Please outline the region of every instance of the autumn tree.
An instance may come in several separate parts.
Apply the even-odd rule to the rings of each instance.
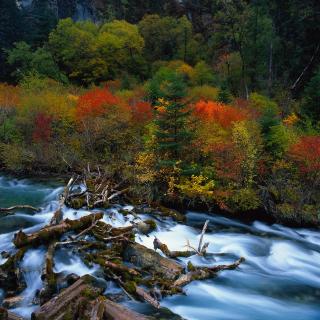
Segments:
[[[305,173],[318,174],[320,170],[320,136],[304,136],[306,137],[301,137],[299,141],[291,146],[288,152],[290,157],[298,166],[302,174]]]
[[[118,72],[133,71],[138,71],[139,59],[145,43],[139,34],[137,26],[132,25],[124,21],[115,21],[107,23],[99,27],[92,22],[87,21],[83,22],[74,22],[70,19],[65,19],[60,21],[57,27],[49,36],[49,43],[50,49],[58,63],[68,75],[72,79],[85,84],[107,80],[116,76]]]
[[[134,157],[133,146],[135,141],[130,130],[132,113],[128,105],[110,92],[107,88],[95,88],[86,92],[80,96],[77,103],[76,116],[83,151],[93,162],[97,162],[97,156],[102,163],[109,165],[109,171],[118,170],[125,165],[125,161],[129,161],[129,157]]]
[[[194,111],[196,116],[200,117],[203,121],[215,122],[222,126],[222,127],[226,128],[230,127],[234,123],[246,119],[246,114],[241,110],[235,108],[231,106],[218,102],[200,100],[196,105]]]
[[[52,117],[47,115],[43,113],[38,113],[35,118],[34,123],[34,128],[32,136],[34,141],[34,142],[41,143],[48,143],[51,138],[52,134]]]

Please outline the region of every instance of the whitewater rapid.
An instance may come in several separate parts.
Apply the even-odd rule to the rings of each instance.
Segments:
[[[190,260],[195,265],[211,265],[229,263],[242,256],[247,260],[236,270],[220,272],[216,278],[204,281],[196,281],[185,287],[186,295],[178,295],[164,298],[160,304],[187,319],[194,320],[287,320],[320,320],[320,230],[290,228],[279,225],[269,225],[257,221],[251,224],[247,224],[217,215],[210,215],[203,213],[188,212],[186,225],[169,220],[155,218],[158,228],[148,236],[137,235],[137,241],[152,249],[154,235],[172,250],[184,250],[188,240],[191,246],[197,246],[203,224],[207,218],[210,222],[204,240],[210,243],[208,251],[214,254],[207,257],[193,256],[189,258],[180,258],[185,264]],[[8,177],[0,177],[0,207],[18,204],[29,204],[41,207],[42,211],[34,215],[29,215],[18,211],[13,215],[0,218],[0,251],[15,252],[12,239],[15,232],[22,228],[25,232],[34,232],[49,222],[58,205],[57,198],[63,187],[53,183],[12,179]],[[41,272],[44,263],[45,247],[28,250],[20,264],[27,287],[21,294],[24,298],[20,305],[12,310],[29,320],[30,315],[38,306],[33,304],[35,293],[42,287]],[[91,274],[97,277],[103,277],[99,266],[88,267],[73,251],[62,248],[56,251],[54,271],[67,274],[74,273],[78,275]],[[115,226],[128,225],[136,218],[132,215],[124,216],[119,213],[120,206],[105,210],[104,221]],[[64,208],[64,218],[77,219],[91,212]],[[147,304],[128,301],[124,303],[140,312],[152,313],[152,309]],[[120,290],[111,282],[107,282],[106,294]],[[138,215],[143,219],[151,218],[147,215]],[[3,299],[3,291],[0,287],[0,299]],[[124,209],[129,211],[133,208],[127,205]],[[7,260],[0,257],[0,265]]]

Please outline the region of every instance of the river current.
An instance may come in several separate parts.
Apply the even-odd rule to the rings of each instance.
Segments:
[[[180,295],[164,298],[160,304],[186,319],[198,320],[320,320],[320,230],[298,228],[297,229],[278,225],[268,225],[258,221],[248,224],[226,218],[218,215],[192,212],[187,212],[187,223],[182,224],[169,220],[156,219],[158,227],[150,236],[137,236],[137,241],[152,249],[154,235],[167,245],[172,250],[184,250],[187,242],[196,247],[199,240],[201,229],[206,219],[210,221],[204,240],[210,243],[208,251],[214,254],[207,257],[194,256],[180,259],[183,263],[191,260],[194,265],[210,265],[230,263],[242,256],[247,260],[236,270],[220,272],[216,278],[204,281],[195,281],[184,288],[187,295]],[[57,198],[63,188],[55,183],[20,180],[8,177],[0,177],[0,208],[18,204],[27,204],[42,207],[41,212],[32,215],[17,211],[15,214],[0,218],[0,250],[13,253],[15,249],[12,240],[14,233],[20,229],[28,233],[38,230],[49,222],[58,205]],[[31,303],[38,289],[42,288],[41,273],[44,262],[45,248],[40,248],[28,250],[20,264],[27,286],[21,294],[24,300],[12,311],[28,319],[37,306]],[[101,271],[98,266],[87,267],[80,258],[70,250],[60,249],[55,252],[55,272],[75,273],[79,275],[90,274],[101,278]],[[123,217],[118,211],[124,207],[116,206],[105,211],[104,221],[116,226],[129,225],[134,216]],[[64,218],[77,219],[91,212],[64,208]],[[127,301],[127,305],[142,313],[150,314],[153,310],[146,304]],[[120,290],[113,284],[108,282],[106,294]],[[5,293],[0,287],[0,301]],[[0,256],[0,265],[7,261]],[[146,215],[139,215],[143,219],[150,218]],[[132,207],[126,205],[125,209],[130,211]]]

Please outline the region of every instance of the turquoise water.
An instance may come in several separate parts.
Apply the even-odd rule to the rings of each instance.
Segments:
[[[179,224],[169,220],[158,220],[158,229],[153,233],[172,250],[183,250],[188,239],[194,247],[198,242],[201,229],[205,220],[210,219],[209,227],[204,240],[210,242],[208,251],[216,254],[207,258],[196,256],[180,259],[184,264],[190,259],[194,265],[211,265],[232,262],[240,256],[246,257],[246,261],[237,270],[221,272],[216,278],[205,281],[196,281],[185,287],[186,295],[178,295],[163,299],[160,303],[186,319],[199,320],[313,320],[320,319],[320,230],[286,228],[280,225],[268,225],[257,221],[251,224],[247,224],[220,216],[188,212],[186,224]],[[18,211],[13,215],[0,218],[0,250],[13,251],[12,239],[14,232],[22,228],[27,232],[33,232],[49,222],[57,205],[57,198],[62,188],[53,183],[22,180],[0,177],[0,207],[18,204],[30,204],[41,207],[42,211],[34,215]],[[39,306],[31,304],[36,291],[43,286],[40,277],[45,252],[45,248],[31,249],[23,259],[21,267],[27,284],[26,290],[22,293],[25,299],[14,311],[30,320],[30,314]],[[98,267],[89,268],[71,251],[60,249],[55,253],[55,272],[83,274],[89,273],[97,277],[103,276]],[[119,207],[115,207],[105,212],[104,221],[117,226],[127,225],[135,218],[129,215],[129,221],[118,212]],[[64,217],[76,219],[91,212],[83,210],[77,211],[64,208]],[[154,313],[147,304],[125,301],[127,305],[141,312]],[[137,236],[137,241],[151,248],[154,237]],[[113,283],[108,282],[106,293],[120,290]],[[0,264],[6,260],[0,258]],[[140,215],[144,219],[148,216]]]

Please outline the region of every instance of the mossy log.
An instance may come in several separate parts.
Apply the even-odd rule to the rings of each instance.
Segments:
[[[23,320],[23,318],[11,312],[10,312],[4,308],[0,307],[0,320]]]
[[[94,320],[154,320],[154,318],[144,316],[128,309],[100,295],[102,290],[95,285],[95,279],[88,275],[82,277],[69,287],[61,292],[59,295],[53,298],[45,304],[40,307],[40,309],[32,314],[31,319],[36,320],[57,320],[61,319]]]
[[[23,258],[27,248],[23,248],[18,250],[14,255],[10,256],[4,264],[0,266],[0,288],[6,290],[7,295],[14,295],[17,293],[22,291],[26,286],[23,276],[19,267],[20,262]]]
[[[110,261],[105,261],[104,266],[104,267],[112,269],[114,272],[119,273],[127,273],[133,276],[136,276],[140,274],[138,271],[132,268],[130,268],[122,264],[118,264]]]
[[[163,275],[167,279],[173,279],[180,275],[183,271],[183,266],[174,261],[167,258],[163,257],[156,252],[140,244],[136,243],[128,243],[124,251],[123,256],[124,260],[132,263],[136,266],[155,274]]]
[[[21,248],[25,246],[38,246],[41,244],[46,244],[50,242],[54,239],[57,239],[65,233],[71,231],[76,231],[87,228],[96,221],[101,219],[103,217],[103,213],[94,213],[77,220],[72,220],[66,219],[61,223],[57,225],[50,225],[43,228],[37,232],[29,235],[25,234],[22,230],[15,234],[13,242],[17,248]]]
[[[57,289],[57,279],[56,275],[53,270],[54,266],[54,262],[53,258],[55,249],[55,242],[54,242],[49,245],[46,255],[45,262],[45,264],[42,273],[41,278],[44,283],[44,287],[41,289],[40,294],[40,303],[41,305],[48,301],[49,301],[53,294],[55,294]]]
[[[104,297],[100,296],[96,300],[92,301],[85,314],[86,318],[92,320],[155,320],[155,318],[142,315],[135,312],[123,306],[108,299]]]
[[[88,275],[82,277],[69,287],[61,292],[55,297],[50,300],[41,306],[39,310],[31,314],[31,320],[42,320],[75,319],[87,319],[80,316],[76,318],[76,314],[81,314],[80,312],[82,307],[84,308],[89,305],[91,301],[93,301],[101,294],[102,290],[94,285],[95,279]]]

